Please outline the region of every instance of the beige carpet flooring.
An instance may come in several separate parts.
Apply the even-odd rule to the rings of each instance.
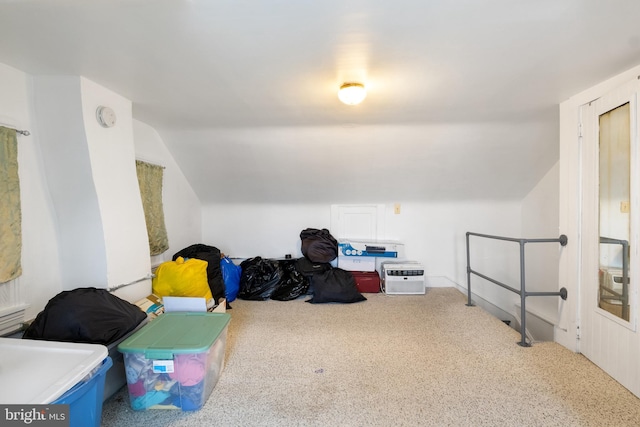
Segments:
[[[581,355],[575,354],[554,343],[536,343],[530,348],[519,347],[520,334],[477,307],[466,307],[466,297],[454,288],[432,288],[423,296],[387,296],[383,294],[366,294],[368,301],[354,304],[308,304],[305,298],[287,302],[269,301],[262,302],[236,301],[232,304],[225,368],[205,406],[200,411],[154,410],[137,412],[130,409],[126,386],[104,404],[102,422],[104,427],[152,426],[451,426],[640,426],[640,400]]]

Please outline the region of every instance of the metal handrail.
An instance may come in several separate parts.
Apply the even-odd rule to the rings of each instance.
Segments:
[[[559,296],[565,301],[568,294],[566,288],[562,287],[558,292],[527,292],[525,285],[525,243],[560,243],[561,246],[565,246],[568,240],[566,235],[562,235],[557,238],[527,239],[506,237],[476,233],[470,232],[466,232],[467,275],[468,299],[467,306],[474,306],[471,297],[471,273],[519,295],[521,299],[521,341],[517,344],[523,347],[530,347],[530,344],[526,342],[526,297],[531,296]],[[519,243],[520,247],[520,289],[516,289],[471,269],[470,260],[469,237],[474,236],[491,239],[515,242]]]

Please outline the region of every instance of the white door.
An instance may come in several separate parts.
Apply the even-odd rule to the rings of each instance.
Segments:
[[[638,307],[638,275],[640,271],[638,252],[638,234],[640,207],[638,201],[640,169],[638,150],[638,110],[637,99],[640,85],[636,79],[581,108],[582,137],[581,144],[581,174],[582,190],[581,213],[581,241],[579,344],[580,352],[635,394],[640,396],[640,339],[637,325]]]
[[[384,234],[384,219],[385,205],[331,205],[331,231],[334,236],[339,239],[349,239],[371,241],[383,238]]]

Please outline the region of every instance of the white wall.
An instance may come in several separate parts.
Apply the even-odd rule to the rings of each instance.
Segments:
[[[131,101],[85,78],[80,78],[82,102],[82,113],[91,163],[90,166],[100,211],[101,224],[103,229],[107,263],[106,287],[112,287],[131,282],[149,275],[150,271],[149,247],[143,208],[136,174]],[[113,109],[117,118],[115,125],[109,128],[101,127],[96,118],[96,109],[103,104]]]
[[[558,220],[559,196],[558,182],[559,176],[559,164],[556,163],[529,194],[522,200],[522,238],[558,238],[560,234]],[[526,290],[532,292],[557,292],[563,285],[558,283],[558,268],[560,253],[564,248],[558,243],[530,243],[525,245],[525,251],[526,257],[525,268]],[[557,323],[559,297],[528,297],[526,301],[526,309],[553,324]],[[575,299],[575,294],[570,296]]]
[[[34,77],[34,101],[35,115],[47,184],[55,212],[63,291],[86,286],[104,287],[106,283],[107,267],[106,251],[98,201],[92,174],[88,148],[82,115],[81,90],[79,77]]]
[[[541,121],[469,123],[462,120],[457,122],[417,124],[412,123],[365,125],[290,126],[201,129],[173,129],[161,133],[179,164],[190,166],[184,172],[205,205],[218,203],[221,199],[229,203],[281,203],[334,203],[339,204],[370,203],[377,200],[401,201],[520,199],[557,160],[557,136],[555,128]]]
[[[135,167],[131,110],[131,102],[109,90],[81,77],[74,76],[34,77],[36,116],[41,134],[41,141],[47,177],[58,221],[63,289],[91,286],[109,288],[136,281],[149,276],[151,271],[147,236]],[[96,110],[99,105],[111,106],[118,118],[115,127],[101,128],[96,119]],[[119,292],[135,298],[145,296],[150,291],[150,279]]]
[[[306,228],[330,228],[330,205],[318,205],[310,204],[225,204],[204,206],[202,210],[202,235],[203,243],[214,246],[230,257],[245,258],[257,256],[276,258],[290,254],[294,257],[301,257],[299,233]]]
[[[169,249],[165,252],[152,258],[152,264],[156,265],[171,259],[174,253],[194,243],[201,243],[202,237],[201,208],[200,201],[179,167],[171,155],[157,131],[152,127],[137,120],[133,120],[133,128],[136,159],[159,165],[164,166],[163,193],[163,206],[169,244]]]
[[[466,246],[465,242],[466,232],[472,232],[503,235],[519,234],[520,207],[518,202],[500,201],[457,201],[459,202],[409,203],[401,203],[401,213],[397,215],[393,213],[393,204],[387,204],[386,239],[404,241],[407,258],[423,262],[428,276],[443,276],[466,288]],[[492,267],[488,261],[495,255],[502,259],[505,253],[483,253],[477,251],[478,258],[472,259],[472,265],[479,262],[488,267]],[[483,241],[477,240],[471,242],[471,248],[482,248]],[[476,281],[472,281],[472,290],[476,291]],[[482,286],[478,285],[477,289],[480,290]]]
[[[32,98],[32,80],[27,74],[0,63],[0,124],[31,131],[31,136],[18,136],[18,156],[22,214],[22,263],[23,275],[11,283],[0,285],[0,309],[19,303],[30,304],[24,316],[29,319],[39,312],[50,298],[63,289],[59,261],[55,217],[43,168],[43,161],[38,143],[39,133],[34,121]]]

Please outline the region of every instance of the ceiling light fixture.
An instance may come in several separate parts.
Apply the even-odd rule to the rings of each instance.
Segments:
[[[348,105],[356,105],[363,101],[366,96],[366,91],[364,85],[360,83],[344,83],[340,88],[338,94],[339,100]]]

